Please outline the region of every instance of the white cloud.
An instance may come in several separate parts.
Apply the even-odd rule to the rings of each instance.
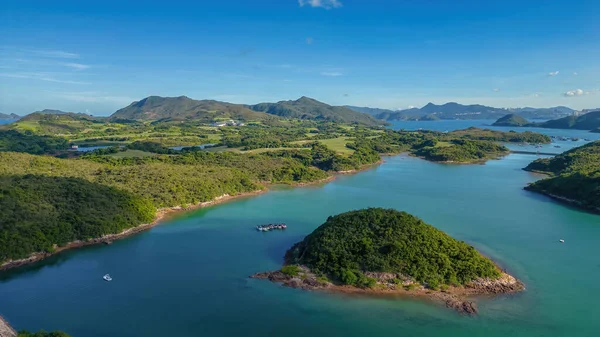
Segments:
[[[581,89],[573,89],[575,90],[570,90],[564,93],[564,96],[568,97],[572,97],[586,95],[590,93]]]
[[[25,79],[29,79],[49,82],[69,84],[78,84],[82,85],[86,84],[90,84],[89,82],[85,82],[68,80],[63,80],[55,78],[48,74],[44,73],[0,73],[0,77],[14,78]]]
[[[498,92],[501,90],[498,88],[494,88],[493,90],[494,92]]]
[[[30,50],[30,52],[37,54],[44,57],[57,58],[62,58],[75,59],[80,57],[79,54],[68,52],[57,50]]]
[[[408,109],[412,109],[416,107],[412,105],[408,105],[407,109],[408,107]]]
[[[343,76],[343,73],[334,71],[324,71],[326,72],[321,72],[322,77],[323,76],[336,77]]]
[[[551,76],[555,76],[559,74],[559,71],[553,71],[555,72],[551,72],[547,75]]]
[[[307,37],[306,40],[306,44],[310,45],[313,44],[313,40],[314,41],[312,37]]]
[[[576,76],[579,74],[577,72],[573,72],[573,75]]]
[[[298,0],[298,2],[301,7],[306,6],[315,7],[319,7],[327,9],[337,8],[342,7],[342,3],[338,0]]]
[[[68,67],[72,68],[76,70],[82,70],[89,69],[91,66],[83,64],[77,63],[62,63],[62,65]]]

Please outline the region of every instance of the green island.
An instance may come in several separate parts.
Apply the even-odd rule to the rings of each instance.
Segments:
[[[516,114],[508,114],[498,119],[493,125],[498,126],[532,127],[560,129],[567,129],[588,130],[592,132],[597,132],[600,128],[600,110],[593,111],[580,115],[573,115],[538,123],[530,122],[526,119]]]
[[[532,124],[528,120],[516,114],[509,114],[500,118],[495,122],[491,125],[496,126],[526,126]]]
[[[298,100],[249,106],[213,101],[199,101],[184,97],[166,98],[151,96],[119,110],[110,117],[96,117],[85,114],[50,110],[35,112],[11,124],[0,126],[0,206],[4,211],[0,217],[0,269],[15,267],[41,259],[67,248],[110,241],[152,226],[170,211],[198,207],[264,191],[272,184],[304,185],[328,181],[337,174],[355,172],[381,162],[382,156],[407,153],[435,162],[476,163],[506,155],[509,151],[500,143],[513,142],[543,143],[551,141],[547,136],[529,132],[503,132],[473,128],[448,132],[390,130],[371,117],[342,107],[335,107],[304,97]],[[86,146],[100,146],[92,151],[77,151]]]
[[[596,141],[570,150],[551,158],[538,159],[528,165],[524,170],[546,174],[551,176],[545,179],[539,180],[525,187],[526,190],[532,191],[550,196],[556,199],[582,208],[594,212],[600,212],[600,141]]]
[[[489,259],[480,254],[471,246],[450,236],[410,214],[391,209],[371,208],[352,211],[329,217],[325,222],[302,240],[291,247],[285,254],[285,264],[282,270],[255,274],[253,278],[267,279],[292,287],[306,289],[322,289],[343,292],[392,293],[406,293],[428,296],[445,301],[446,305],[469,314],[477,312],[474,303],[463,300],[466,295],[508,293],[523,290],[524,284],[504,272]]]

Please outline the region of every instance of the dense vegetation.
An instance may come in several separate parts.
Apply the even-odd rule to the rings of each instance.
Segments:
[[[529,124],[530,124],[530,122],[524,118],[518,115],[514,114],[509,114],[499,118],[495,123],[494,121],[493,126],[525,126]]]
[[[600,211],[600,141],[596,141],[579,147],[572,149],[552,158],[539,159],[529,164],[524,170],[546,173],[551,175],[552,177],[540,180],[526,187],[529,190],[562,198],[573,200],[575,204],[584,208],[595,211]]]
[[[16,176],[2,175],[0,179],[0,248],[0,261],[25,257],[32,252],[45,251],[52,251],[55,244],[59,246],[75,240],[83,240],[120,232],[124,229],[152,221],[155,214],[155,207],[147,200],[116,189],[76,178],[53,177],[38,175],[28,175]]]
[[[480,129],[473,127],[462,130],[457,130],[440,136],[441,141],[451,137],[460,137],[468,139],[494,141],[498,142],[521,143],[548,144],[552,141],[550,137],[546,135],[529,131],[521,132],[520,133],[513,131],[505,132],[487,129]]]
[[[341,123],[356,123],[371,126],[381,125],[385,123],[380,121],[369,115],[352,110],[346,107],[338,106],[332,106],[307,97],[303,97],[294,101],[282,101],[275,103],[261,103],[249,107],[253,110],[288,118],[319,120],[329,121]]]
[[[313,232],[286,252],[286,263],[306,265],[315,272],[324,274],[346,284],[362,286],[368,285],[370,281],[365,277],[364,272],[389,272],[409,276],[434,288],[444,284],[460,285],[481,277],[497,278],[500,272],[493,262],[479,254],[472,246],[452,238],[443,232],[407,213],[389,209],[372,208],[348,212],[331,217]]]
[[[230,119],[248,121],[263,121],[276,120],[277,118],[264,113],[254,111],[242,105],[210,100],[195,100],[185,96],[175,97],[171,97],[149,96],[117,111],[111,117],[111,119],[148,120],[175,121],[181,121],[192,119],[208,123],[220,119],[225,120]]]
[[[432,140],[423,146],[415,150],[413,153],[428,160],[440,162],[450,162],[463,163],[483,161],[490,158],[495,158],[510,153],[506,147],[490,141],[474,140],[460,139],[456,139],[449,142],[439,142]]]
[[[0,130],[0,151],[24,152],[34,154],[54,153],[68,149],[69,145],[66,139],[58,137],[36,135],[30,132],[22,133],[12,130]]]

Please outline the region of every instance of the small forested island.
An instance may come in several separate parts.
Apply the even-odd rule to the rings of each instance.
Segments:
[[[490,141],[477,140],[457,139],[446,142],[442,142],[432,139],[428,143],[412,152],[417,156],[431,161],[449,163],[466,163],[483,162],[489,159],[495,159],[508,154],[510,151],[507,147]]]
[[[302,240],[291,247],[285,254],[284,265],[281,270],[254,274],[252,278],[267,279],[290,287],[311,290],[324,290],[333,292],[379,294],[402,294],[427,297],[443,301],[446,306],[468,314],[477,313],[476,303],[469,299],[472,295],[511,293],[524,290],[523,283],[504,272],[489,259],[480,254],[471,246],[450,236],[410,214],[390,209],[370,208],[352,211],[329,217],[327,221]]]
[[[529,121],[522,117],[518,115],[514,114],[509,114],[500,118],[495,122],[491,125],[496,126],[526,126],[532,123],[529,122]]]
[[[524,170],[528,171],[541,173],[550,175],[550,178],[539,180],[525,187],[526,190],[532,191],[547,195],[557,200],[571,204],[593,212],[600,213],[600,141],[595,141],[579,147],[572,149],[552,158],[548,158],[538,159],[528,165]]]
[[[544,122],[530,122],[524,118],[515,114],[508,114],[498,119],[493,125],[498,126],[533,127],[560,129],[566,129],[589,130],[592,132],[597,132],[600,127],[600,110],[578,115],[572,115],[556,119],[549,120]]]

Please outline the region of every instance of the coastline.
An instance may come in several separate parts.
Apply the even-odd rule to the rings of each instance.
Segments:
[[[234,195],[225,194],[214,198],[214,199],[186,207],[177,206],[158,209],[156,213],[155,218],[151,223],[143,224],[126,229],[119,233],[112,234],[108,234],[98,238],[93,238],[85,241],[77,240],[56,248],[53,252],[36,252],[25,258],[14,260],[5,261],[0,266],[0,272],[20,267],[43,260],[47,258],[67,250],[87,246],[101,244],[109,244],[113,241],[128,237],[152,228],[160,224],[170,215],[175,213],[213,206],[236,199],[259,195],[269,191],[268,183],[266,188],[254,191],[241,193]],[[338,175],[342,175],[355,174],[376,167],[384,162],[383,159],[375,163],[364,165],[358,169],[354,170],[336,172],[326,178],[315,181],[294,183],[289,185],[293,187],[304,187],[312,185],[327,183],[335,180]]]
[[[0,271],[4,271],[20,267],[29,264],[40,261],[49,257],[70,249],[99,244],[109,244],[113,241],[128,237],[152,228],[160,224],[170,215],[177,212],[186,211],[212,206],[236,199],[245,197],[258,195],[267,192],[268,188],[234,195],[225,194],[208,201],[203,202],[187,207],[178,206],[158,209],[154,219],[151,223],[143,224],[126,229],[119,233],[103,235],[102,237],[90,239],[85,241],[80,240],[67,243],[63,246],[58,247],[52,252],[41,252],[33,253],[28,257],[16,260],[6,261],[0,265]]]
[[[3,337],[16,337],[17,333],[10,325],[1,315],[0,318],[0,336]]]
[[[600,215],[600,208],[591,207],[585,206],[583,202],[577,200],[554,194],[548,192],[544,190],[539,190],[531,188],[531,185],[528,185],[523,188],[524,190],[540,194],[548,197],[558,202],[559,203],[567,205],[572,206],[580,210],[589,212],[593,214],[597,214]]]
[[[451,286],[441,290],[435,290],[427,288],[408,277],[392,273],[364,273],[368,276],[378,280],[373,288],[362,288],[354,286],[336,284],[328,280],[324,280],[313,273],[305,266],[299,266],[299,275],[292,276],[285,274],[279,270],[275,271],[257,273],[248,277],[258,279],[265,279],[275,283],[279,283],[286,287],[315,291],[351,295],[359,295],[381,297],[408,297],[428,299],[467,315],[475,315],[478,311],[474,297],[517,293],[525,290],[525,285],[513,276],[503,272],[498,279],[477,279],[463,286]],[[395,282],[398,278],[403,279],[402,283]]]

